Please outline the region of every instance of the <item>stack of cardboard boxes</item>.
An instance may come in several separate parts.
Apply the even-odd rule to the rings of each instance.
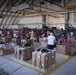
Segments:
[[[2,37],[3,42],[12,42],[12,37],[10,36],[4,36],[6,37]]]
[[[13,42],[17,45],[21,45],[21,38],[12,38],[12,42]]]
[[[35,48],[33,47],[15,47],[15,58],[23,61],[28,60],[32,58],[32,52],[36,51],[35,50]]]
[[[7,43],[3,44],[0,48],[0,55],[11,54],[9,53],[14,53],[14,49],[10,43]]]
[[[56,56],[56,51],[52,50],[51,52],[43,53],[35,51],[36,52],[32,52],[32,65],[33,65],[41,69],[47,69],[54,64],[55,64]]]
[[[71,47],[72,47],[71,43],[65,43],[63,44],[58,44],[56,47],[57,50],[56,51],[57,53],[67,55],[71,53]]]
[[[28,39],[27,41],[26,39],[26,43],[32,46],[33,46],[33,40],[32,39]]]

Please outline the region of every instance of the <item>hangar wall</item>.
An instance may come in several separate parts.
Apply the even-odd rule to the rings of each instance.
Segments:
[[[57,27],[58,29],[66,27],[65,26],[65,17],[61,17],[64,15],[57,15],[55,16],[47,16],[47,21],[48,19],[47,23],[48,21],[48,26],[51,27]]]
[[[76,12],[72,13],[70,13],[69,16],[69,23],[70,27],[75,27],[76,29]]]
[[[27,16],[29,17],[24,17],[20,20],[18,24],[21,24],[18,26],[20,27],[20,25],[25,25],[24,26],[24,27],[33,28],[42,28],[42,24],[43,24],[42,20],[42,16],[29,16],[31,17]]]

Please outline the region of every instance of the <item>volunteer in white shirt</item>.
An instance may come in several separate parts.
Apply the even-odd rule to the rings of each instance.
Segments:
[[[52,30],[50,33],[50,34],[47,39],[48,41],[48,49],[54,49],[56,41],[55,35],[54,37]]]

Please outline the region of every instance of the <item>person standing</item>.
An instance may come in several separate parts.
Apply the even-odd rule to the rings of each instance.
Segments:
[[[71,38],[69,32],[67,35],[67,42],[71,42]]]
[[[50,50],[54,49],[56,42],[56,40],[55,36],[54,36],[52,31],[51,30],[50,34],[47,39],[48,43],[48,49],[52,49]]]
[[[60,38],[60,43],[64,43],[64,36],[63,34]]]

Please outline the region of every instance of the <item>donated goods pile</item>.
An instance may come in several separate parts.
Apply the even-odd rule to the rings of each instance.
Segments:
[[[33,41],[34,40],[30,39],[25,40],[27,39],[21,39],[21,45],[25,44],[29,44],[29,45],[33,46]]]
[[[54,50],[49,51],[48,49],[39,49],[36,51],[32,52],[32,65],[33,65],[41,69],[47,69],[54,64],[55,64],[56,56],[56,51]]]
[[[16,44],[17,45],[21,45],[21,38],[12,38],[12,42]]]
[[[11,54],[9,53],[14,53],[14,47],[15,47],[17,46],[13,43],[1,43],[0,46],[0,55]]]
[[[3,42],[12,42],[12,38],[9,36],[6,36],[2,37]]]
[[[34,50],[36,49],[32,46],[29,46],[25,47],[27,46],[21,47],[23,46],[19,47],[20,46],[16,47],[15,48],[15,58],[23,61],[28,60],[32,58],[32,52],[36,51]]]
[[[12,38],[12,42],[13,42],[17,45],[22,45],[27,43],[28,44],[32,45],[33,47],[33,40],[29,39],[25,40],[27,39],[16,38]]]

